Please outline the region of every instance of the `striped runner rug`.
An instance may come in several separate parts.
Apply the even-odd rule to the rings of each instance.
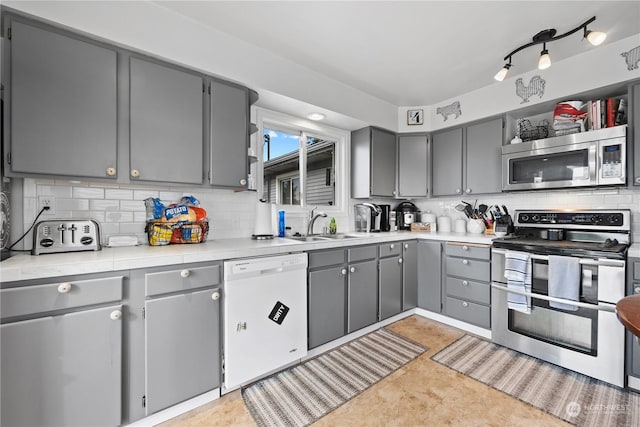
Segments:
[[[476,337],[466,335],[431,357],[432,360],[479,381],[577,426],[640,426],[640,394],[624,390],[587,376],[540,360]]]
[[[426,351],[426,348],[384,329],[379,329],[291,368],[259,381],[242,390],[242,395],[246,406],[258,426],[307,426],[335,409]]]

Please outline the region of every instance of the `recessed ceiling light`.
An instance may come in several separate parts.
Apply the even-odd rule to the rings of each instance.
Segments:
[[[307,118],[311,120],[318,121],[322,120],[326,117],[324,114],[315,112],[307,115]]]

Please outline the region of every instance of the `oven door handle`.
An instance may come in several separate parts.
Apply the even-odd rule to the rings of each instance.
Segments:
[[[583,265],[604,266],[623,268],[625,267],[625,261],[620,260],[598,259],[594,259],[584,258],[579,260],[579,263]],[[548,261],[549,257],[545,255],[530,254],[531,259],[536,260],[541,260]],[[501,250],[497,249],[492,249],[492,254],[505,255],[506,251]]]
[[[587,303],[560,298],[552,297],[545,295],[528,292],[515,289],[510,289],[506,286],[494,283],[491,283],[491,287],[498,290],[510,293],[513,293],[527,296],[532,298],[561,303],[572,305],[584,308],[596,310],[600,311],[615,312],[615,304],[611,304],[600,302],[596,305]]]

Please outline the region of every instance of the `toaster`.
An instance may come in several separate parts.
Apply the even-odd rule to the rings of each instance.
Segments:
[[[33,244],[32,255],[37,255],[47,253],[71,252],[82,251],[97,251],[101,249],[100,240],[100,231],[98,222],[94,220],[45,220],[36,224],[33,236]]]

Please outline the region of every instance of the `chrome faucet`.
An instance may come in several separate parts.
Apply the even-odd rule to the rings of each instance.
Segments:
[[[315,215],[314,213],[317,208],[317,206],[315,206],[310,212],[310,219],[308,224],[307,235],[309,236],[314,234],[313,231],[313,227],[316,220],[320,217],[327,217],[327,214],[323,212],[319,212]]]

